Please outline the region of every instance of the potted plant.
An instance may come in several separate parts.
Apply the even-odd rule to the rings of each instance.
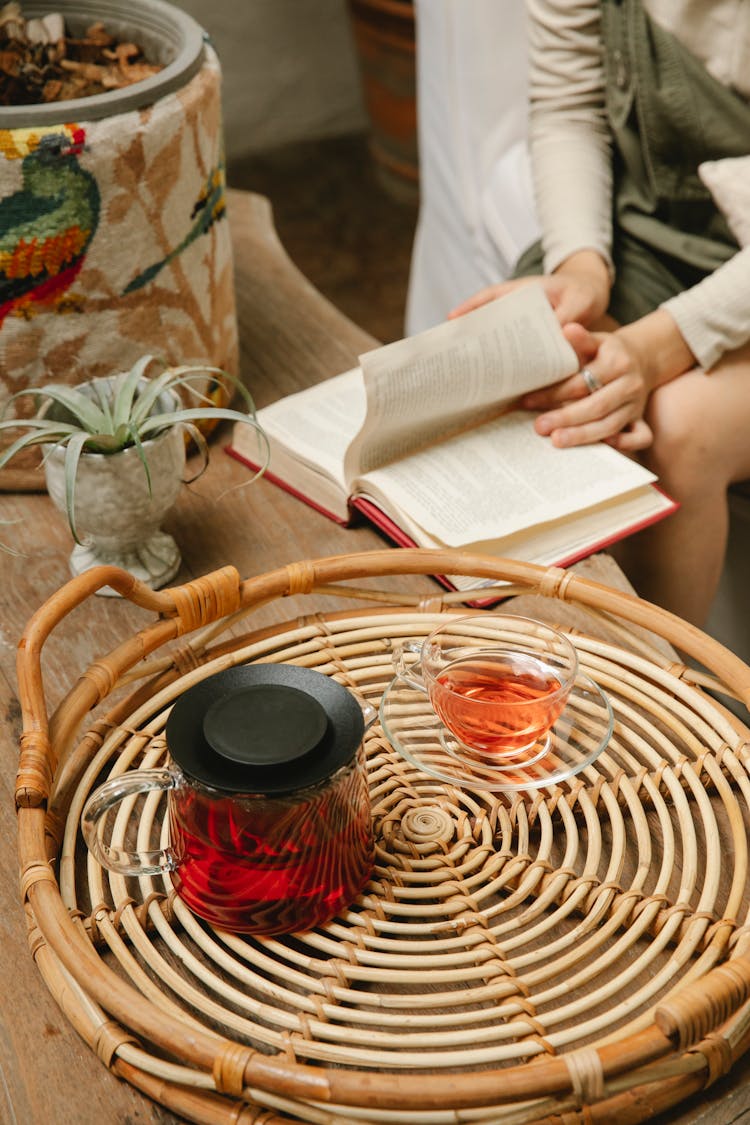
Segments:
[[[7,405],[31,396],[40,403],[33,417],[7,417],[7,406],[0,421],[0,431],[23,430],[0,455],[0,469],[17,454],[32,446],[50,446],[43,460],[48,492],[55,506],[65,513],[76,544],[70,557],[70,570],[76,575],[95,565],[110,564],[124,568],[155,589],[173,579],[180,565],[180,552],[173,538],[159,528],[162,520],[174,503],[184,480],[187,433],[195,442],[204,462],[192,481],[207,467],[208,446],[198,424],[214,423],[221,419],[245,422],[255,430],[262,450],[258,460],[265,468],[268,451],[266,438],[256,419],[253,400],[241,381],[218,369],[204,366],[169,366],[149,354],[138,360],[130,370],[70,387],[58,383],[16,392]],[[204,390],[207,376],[231,385],[244,399],[245,411],[214,405]],[[183,394],[188,392],[199,405],[185,405]]]

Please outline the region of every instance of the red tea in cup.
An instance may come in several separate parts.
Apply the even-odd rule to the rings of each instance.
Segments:
[[[516,760],[534,747],[543,751],[545,738],[565,707],[577,673],[577,655],[570,640],[552,627],[531,619],[489,612],[468,617],[451,619],[430,634],[422,644],[405,643],[397,667],[400,676],[429,695],[430,702],[448,733],[470,752],[484,757],[487,761]],[[416,665],[408,666],[403,653],[411,652],[420,657]]]
[[[565,697],[559,677],[541,661],[502,656],[483,655],[456,660],[439,673],[430,691],[433,707],[447,728],[465,745],[489,754],[512,754],[526,749],[544,737],[564,709]]]

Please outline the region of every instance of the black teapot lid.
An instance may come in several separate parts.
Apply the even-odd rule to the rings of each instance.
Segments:
[[[166,723],[166,740],[171,757],[189,778],[229,794],[252,793],[275,795],[292,792],[323,781],[342,766],[351,761],[363,737],[365,724],[361,707],[350,692],[334,680],[315,670],[289,664],[256,664],[228,669],[209,677],[187,690],[176,702]]]

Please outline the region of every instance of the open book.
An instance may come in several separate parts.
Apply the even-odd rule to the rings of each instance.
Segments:
[[[457,319],[360,356],[360,366],[257,411],[272,450],[267,477],[337,521],[347,523],[357,509],[401,546],[455,547],[549,565],[567,565],[668,514],[677,505],[654,486],[654,474],[604,443],[559,450],[533,430],[534,414],[512,408],[514,400],[525,392],[557,381],[579,369],[576,354],[565,338],[541,287],[531,284]],[[253,466],[258,456],[250,427],[237,425],[228,452]],[[479,584],[469,579],[454,581],[464,589]]]

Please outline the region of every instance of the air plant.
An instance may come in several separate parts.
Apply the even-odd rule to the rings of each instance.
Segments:
[[[256,430],[262,453],[258,476],[264,471],[268,461],[268,442],[256,416],[252,397],[240,380],[215,367],[194,365],[170,366],[150,354],[137,361],[129,371],[95,379],[74,387],[58,384],[20,390],[10,397],[0,420],[0,432],[18,429],[23,431],[0,455],[0,470],[19,452],[34,445],[64,448],[65,494],[68,523],[75,539],[79,542],[75,524],[75,485],[80,458],[89,452],[111,456],[132,446],[136,448],[151,492],[151,477],[148,460],[148,442],[173,426],[182,426],[193,440],[203,457],[203,465],[192,481],[203,472],[208,462],[208,445],[198,423],[212,424],[222,420],[246,423]],[[204,389],[207,375],[215,377],[217,384],[229,384],[244,401],[246,410],[215,406]],[[30,396],[38,403],[37,412],[31,417],[7,417],[11,405]],[[179,393],[188,390],[200,405],[186,407]],[[155,365],[162,369],[152,376],[147,373]]]

